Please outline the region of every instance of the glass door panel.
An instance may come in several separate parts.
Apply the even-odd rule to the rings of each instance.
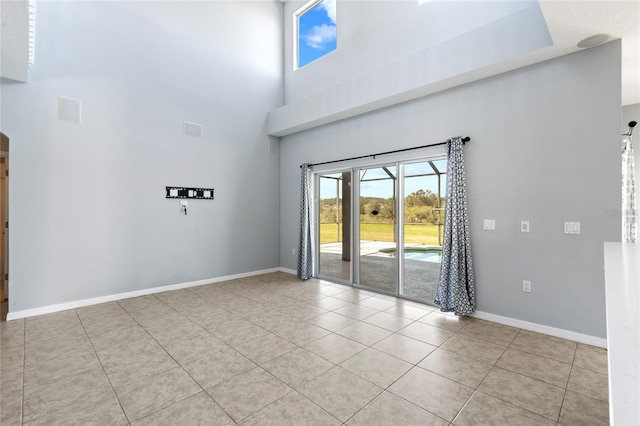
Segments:
[[[396,225],[396,187],[397,171],[395,165],[385,166],[358,170],[359,186],[359,195],[358,199],[359,217],[358,284],[379,291],[392,294],[397,294],[398,273],[396,253],[397,238]]]
[[[341,281],[351,282],[351,193],[351,171],[319,175],[319,260],[318,271],[319,275],[335,278]]]
[[[400,294],[410,298],[433,303],[440,270],[444,224],[444,216],[446,180],[446,160],[435,160],[417,163],[405,164],[404,169],[403,186],[403,221],[402,225],[403,245],[402,273],[403,279]]]

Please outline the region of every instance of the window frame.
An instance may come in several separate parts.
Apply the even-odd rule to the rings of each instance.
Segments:
[[[299,57],[300,37],[299,20],[301,17],[319,4],[325,0],[311,0],[293,13],[293,26],[292,24],[293,31],[293,70],[294,72],[316,61],[337,50],[337,32],[338,30],[336,22],[336,47],[332,50],[324,54],[302,66],[299,66]],[[336,2],[336,10],[337,8],[337,0]]]

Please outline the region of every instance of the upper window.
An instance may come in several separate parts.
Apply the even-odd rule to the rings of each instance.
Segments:
[[[296,46],[295,51],[296,57],[294,63],[296,69],[301,67],[319,58],[336,49],[336,0],[313,0],[297,12],[294,16],[294,24]]]

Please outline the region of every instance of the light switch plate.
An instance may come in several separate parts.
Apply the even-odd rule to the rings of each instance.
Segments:
[[[483,229],[486,230],[495,230],[495,220],[489,219],[485,219]]]
[[[567,234],[572,234],[576,235],[581,233],[580,228],[580,222],[564,222],[564,233]]]

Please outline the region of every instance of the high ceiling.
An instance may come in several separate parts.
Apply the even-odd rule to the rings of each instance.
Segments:
[[[525,58],[512,58],[509,68],[522,66],[581,50],[575,45],[582,39],[600,33],[607,33],[611,35],[611,40],[622,39],[622,105],[627,105],[640,103],[640,0],[617,1],[613,0],[601,0],[591,1],[541,0],[540,5],[550,34],[553,40],[554,45],[530,54]],[[22,1],[2,2],[2,57],[3,61],[2,76],[26,82],[26,78],[17,78],[16,75],[26,75],[28,56],[28,38],[24,36],[24,29],[28,27],[27,1]],[[15,35],[9,33],[15,29]],[[10,27],[9,22],[14,22]]]
[[[605,0],[589,1],[543,0],[539,2],[555,46],[548,48],[553,51],[553,56],[559,56],[580,50],[576,45],[582,39],[600,33],[609,33],[613,39],[622,39],[622,106],[640,103],[640,0],[624,1]]]

